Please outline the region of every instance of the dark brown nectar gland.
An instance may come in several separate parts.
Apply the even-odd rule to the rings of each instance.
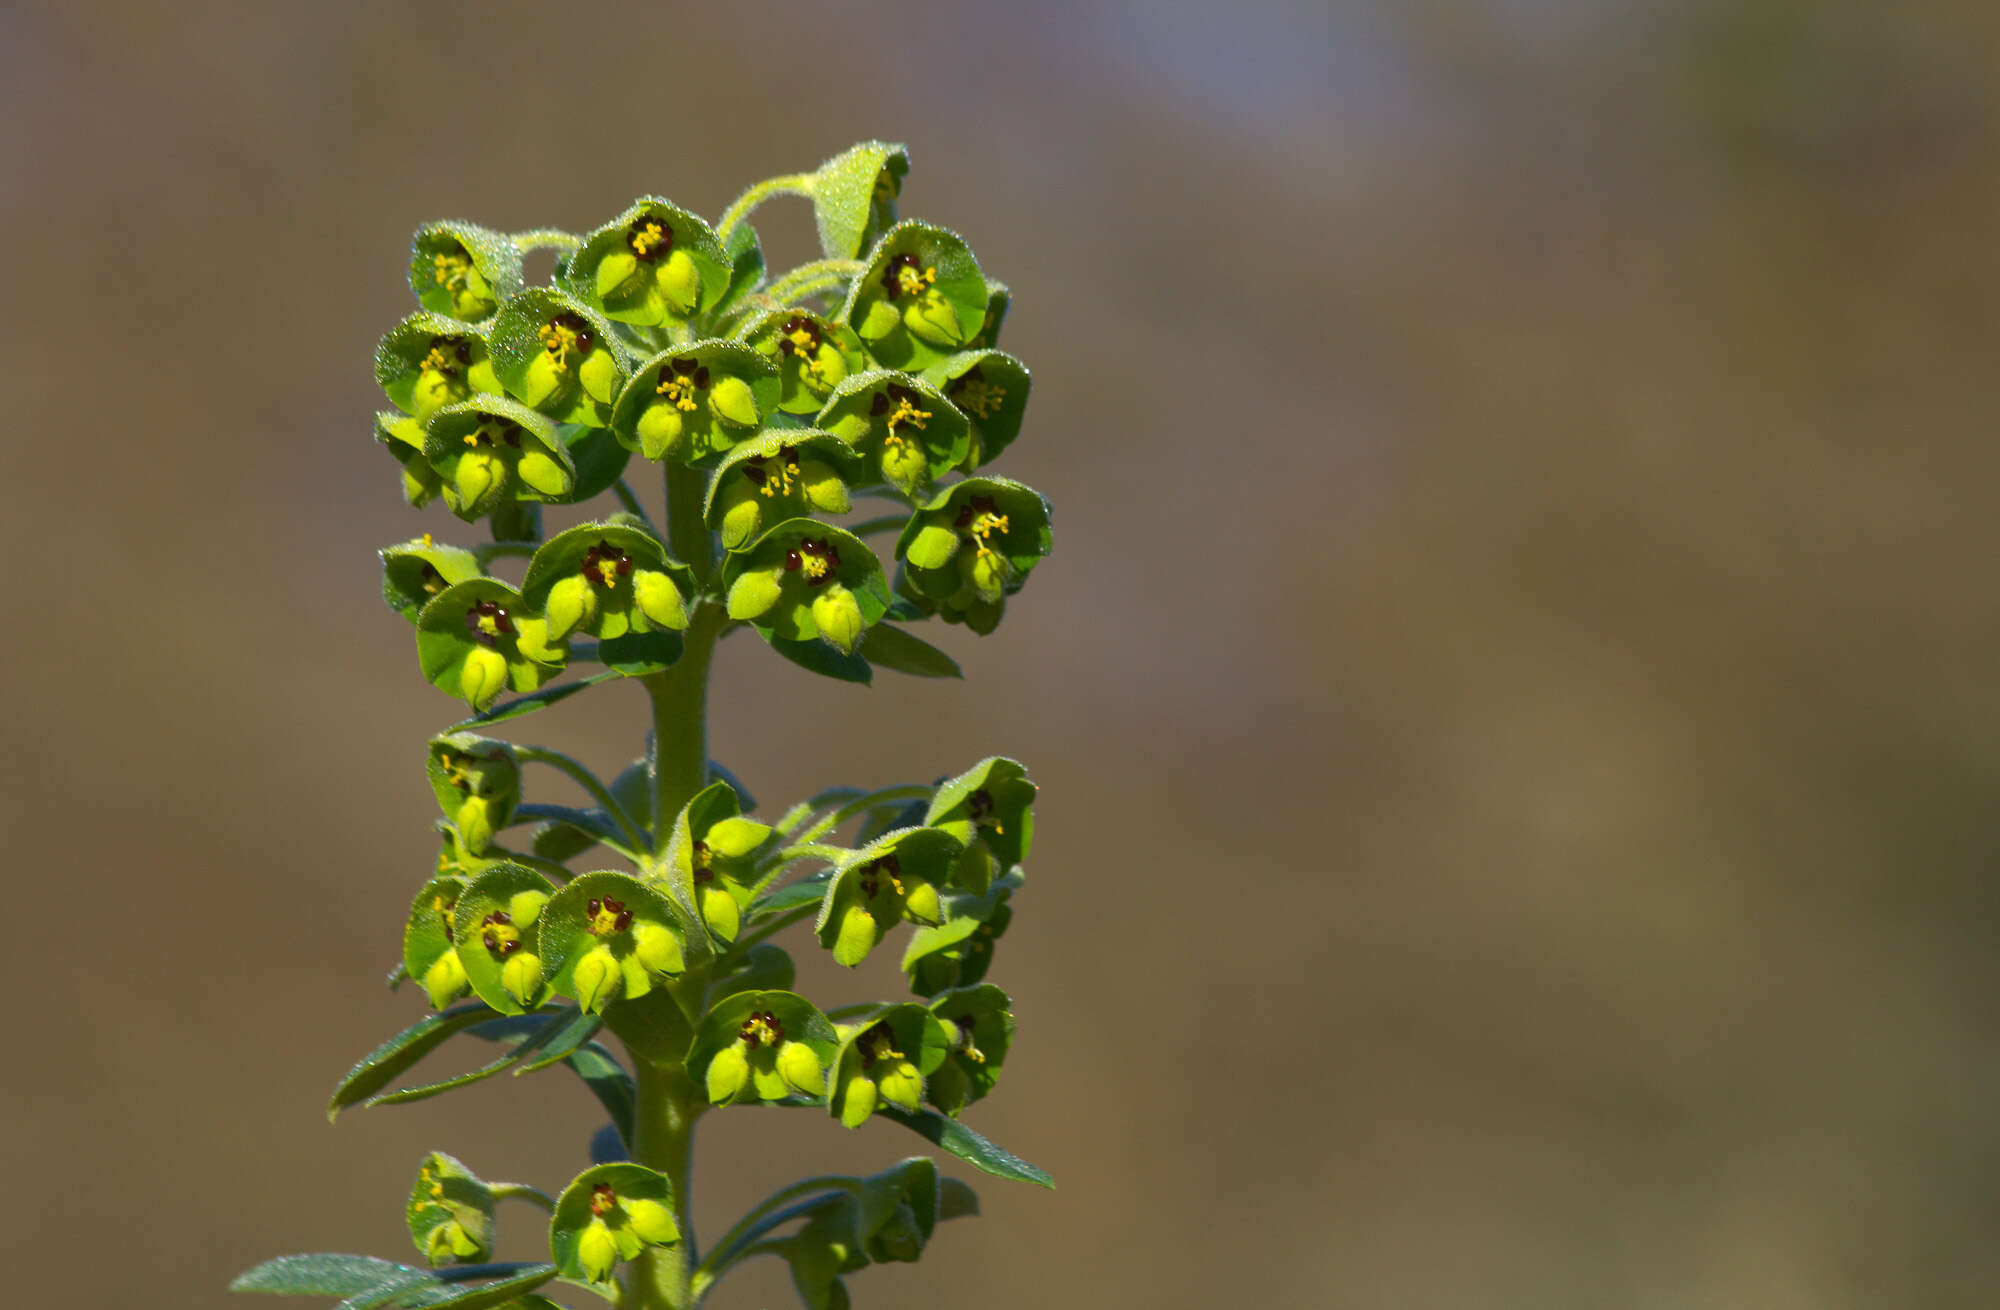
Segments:
[[[985,1064],[986,1058],[975,1044],[974,1015],[962,1014],[954,1020],[959,1036],[959,1040],[954,1048],[955,1052],[978,1063]]]
[[[906,423],[919,429],[925,428],[931,413],[920,406],[924,397],[917,391],[895,384],[889,384],[874,396],[870,409],[871,418],[882,419],[889,434],[894,437],[897,428]]]
[[[506,608],[491,600],[479,602],[467,610],[465,625],[475,641],[489,648],[497,648],[501,636],[511,636],[515,634],[515,627]]]
[[[766,497],[791,493],[795,481],[802,476],[800,457],[795,448],[785,448],[779,453],[768,457],[760,456],[747,458],[740,467],[746,479]]]
[[[918,294],[936,282],[936,270],[926,265],[920,257],[910,252],[893,256],[883,270],[881,281],[887,296],[893,301],[904,294]]]
[[[782,325],[778,346],[779,354],[797,354],[804,360],[809,360],[816,354],[823,342],[823,332],[819,325],[812,319],[804,315],[794,315]]]
[[[900,878],[901,869],[899,857],[893,852],[863,866],[857,883],[866,897],[872,899],[877,896],[885,880],[898,896],[903,894],[904,888]]]
[[[583,575],[601,590],[608,590],[616,586],[619,579],[630,576],[634,562],[619,548],[600,540],[585,552],[581,566]]]
[[[785,1031],[782,1024],[772,1011],[752,1013],[739,1028],[739,1036],[746,1046],[753,1049],[762,1046],[778,1046],[785,1040]]]
[[[601,1182],[594,1185],[591,1192],[589,1206],[591,1214],[595,1217],[601,1218],[617,1208],[618,1200],[614,1190],[610,1184]]]
[[[591,899],[587,903],[587,929],[592,935],[605,936],[629,929],[633,921],[633,913],[623,902],[609,897]]]
[[[668,255],[673,247],[673,233],[662,219],[648,215],[642,215],[626,228],[626,241],[633,254],[643,262],[654,263]]]
[[[522,948],[521,931],[514,926],[510,914],[503,910],[496,910],[485,917],[481,923],[481,943],[490,954],[504,959]]]
[[[705,842],[698,840],[693,843],[691,855],[692,873],[693,881],[698,885],[704,885],[713,882],[715,876],[712,866],[712,852]]]
[[[807,586],[820,587],[833,579],[841,561],[836,548],[824,539],[808,539],[800,540],[785,556],[784,567],[785,572],[803,572]]]
[[[447,943],[455,945],[455,931],[453,925],[453,915],[457,902],[457,897],[438,894],[434,899],[432,908]]]
[[[711,380],[710,371],[694,357],[672,358],[660,371],[655,391],[682,411],[693,411],[696,407],[696,391],[709,389]]]

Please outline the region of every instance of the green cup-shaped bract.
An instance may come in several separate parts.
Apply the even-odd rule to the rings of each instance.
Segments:
[[[666,899],[659,892],[622,873],[601,871],[583,874],[564,887],[542,911],[540,937],[545,979],[558,994],[573,997],[586,1011],[599,1012],[612,1001],[637,999],[651,991],[657,981],[679,975],[685,969],[682,931]]]
[[[1008,286],[989,277],[987,281],[988,300],[982,328],[966,344],[966,349],[985,349],[997,346],[1000,333],[1010,304],[1011,294]]]
[[[997,1082],[1016,1028],[1007,993],[990,983],[950,990],[934,999],[928,1008],[943,1025],[950,1040],[947,1056],[927,1083],[927,1099],[946,1114],[955,1117],[967,1106],[989,1094]]]
[[[929,367],[923,374],[969,421],[971,439],[964,467],[969,473],[994,460],[1018,436],[1031,388],[1031,377],[1025,366],[1012,356],[996,350],[974,350],[958,353]]]
[[[566,644],[547,642],[544,622],[526,612],[518,592],[495,578],[477,578],[454,584],[431,600],[419,614],[417,633],[418,661],[427,679],[448,694],[465,698],[475,711],[485,709],[506,688],[525,693],[537,689],[559,673],[567,658]]]
[[[427,753],[426,772],[440,807],[470,851],[483,855],[491,846],[495,833],[509,822],[520,797],[521,768],[510,744],[460,731],[431,739]]]
[[[850,533],[802,517],[773,525],[746,551],[729,556],[723,576],[728,616],[753,625],[766,639],[802,642],[820,638],[844,654],[852,651],[862,632],[886,614],[890,598],[879,562],[866,544]]]
[[[502,390],[493,371],[484,336],[461,323],[433,313],[418,313],[405,319],[380,340],[375,355],[375,377],[390,401],[421,422],[443,407],[463,401],[475,393],[498,393]]]
[[[880,1262],[910,1262],[919,1259],[939,1219],[949,1215],[942,1202],[948,1186],[970,1191],[937,1175],[935,1162],[927,1157],[912,1157],[885,1171],[861,1180],[850,1191],[819,1203],[797,1235],[783,1246],[801,1301],[811,1310],[837,1310],[850,1304],[841,1276]]]
[[[552,422],[543,416],[503,396],[481,395],[437,411],[426,424],[425,459],[441,478],[443,499],[452,512],[468,522],[489,514],[511,501],[553,501],[565,498],[575,486],[575,463]]]
[[[779,385],[776,365],[741,342],[713,339],[694,342],[653,356],[637,369],[618,397],[611,419],[613,430],[626,448],[652,460],[668,460],[710,468],[732,447],[756,434],[776,408]]]
[[[504,234],[458,220],[425,224],[414,235],[409,276],[411,289],[426,310],[468,323],[488,319],[504,301],[523,286],[521,253],[515,243]]]
[[[1020,589],[1032,569],[1052,548],[1048,502],[1031,488],[1012,480],[979,477],[962,480],[941,491],[908,521],[898,539],[895,551],[904,564],[901,591],[919,604],[935,610],[949,622],[963,622],[980,633],[990,632],[1002,616],[1005,597]]]
[[[423,884],[411,902],[403,936],[403,959],[406,972],[421,985],[434,1008],[442,1008],[468,991],[466,972],[455,948],[453,913],[467,881],[455,873],[442,873]]]
[[[966,461],[971,448],[970,427],[965,417],[929,383],[914,376],[880,369],[849,376],[837,389],[814,423],[852,446],[864,464],[863,483],[886,483],[909,495]]]
[[[696,794],[676,819],[668,848],[668,877],[677,897],[695,911],[716,940],[733,941],[739,932],[742,912],[748,907],[755,882],[757,855],[772,841],[772,828],[741,816],[741,800],[728,782],[716,781]]]
[[[825,1093],[825,1073],[839,1053],[839,1033],[813,1004],[787,990],[739,991],[715,1003],[699,1025],[685,1065],[692,1080],[705,1088],[712,1104],[786,1100],[805,1096],[818,1101]]]
[[[944,915],[941,890],[963,848],[957,837],[938,829],[919,827],[893,831],[848,854],[837,865],[823,897],[815,928],[819,940],[839,964],[852,967],[867,957],[896,923],[904,921],[927,925],[939,923]]]
[[[743,551],[768,525],[795,517],[848,513],[853,506],[845,479],[852,474],[856,461],[849,447],[837,437],[808,429],[778,429],[750,439],[729,452],[710,481],[705,502],[705,523],[717,532],[726,551]]]
[[[383,564],[383,594],[386,603],[414,625],[423,607],[450,585],[482,576],[482,569],[472,551],[435,542],[427,535],[380,550],[378,554]]]
[[[688,625],[684,589],[693,589],[692,577],[686,566],[669,559],[662,544],[642,529],[618,523],[591,522],[564,531],[538,547],[524,576],[522,594],[527,607],[543,616],[553,640],[579,632],[604,639],[658,630],[679,631]]]
[[[974,894],[984,893],[997,872],[1004,875],[1024,863],[1033,841],[1033,805],[1037,789],[1020,763],[1004,757],[989,757],[939,786],[923,821],[953,834],[968,847],[952,877],[955,885]]]
[[[406,1208],[406,1222],[414,1245],[433,1266],[484,1262],[492,1258],[494,1197],[489,1186],[453,1156],[433,1151],[422,1162]]]
[[[612,221],[586,235],[580,248],[568,259],[562,281],[576,297],[613,320],[647,327],[690,320],[719,303],[731,285],[731,261],[712,229],[698,217],[660,198],[643,197]]]
[[[924,1080],[943,1063],[950,1041],[943,1027],[926,1009],[911,1002],[884,1007],[866,1020],[841,1027],[843,1039],[829,1084],[827,1102],[830,1113],[848,1127],[859,1127],[878,1107],[891,1106],[913,1113],[923,1101]]]
[[[610,422],[611,408],[628,374],[611,325],[591,309],[559,291],[536,287],[507,300],[489,328],[489,341],[494,373],[507,392],[529,407],[560,422],[603,428]]]
[[[608,1289],[615,1264],[635,1258],[649,1247],[671,1245],[680,1240],[674,1218],[675,1202],[666,1176],[634,1163],[618,1162],[594,1166],[576,1177],[558,1198],[550,1223],[550,1257],[561,1275]]]
[[[816,223],[822,248],[830,259],[857,259],[897,218],[896,202],[910,163],[905,146],[869,140],[827,160],[812,176],[807,186],[814,202]]]
[[[540,915],[556,891],[552,883],[537,871],[504,859],[485,868],[460,892],[452,924],[465,975],[473,993],[499,1013],[518,1014],[537,1007],[549,997],[540,954]]]
[[[1008,903],[1015,884],[1006,882],[996,883],[983,897],[947,899],[947,918],[940,925],[918,928],[907,945],[901,965],[917,995],[932,996],[955,987],[969,986],[982,980],[990,967],[996,943],[1011,922],[1012,912]]]
[[[374,426],[375,439],[396,461],[402,472],[401,484],[405,500],[411,507],[420,508],[440,496],[444,482],[424,458],[425,434],[423,424],[410,415],[394,411],[383,411],[376,415]]]
[[[838,316],[855,330],[871,357],[886,368],[917,371],[966,347],[983,326],[989,297],[986,279],[969,247],[955,234],[937,226],[912,220],[895,224],[877,241]]]
[[[747,345],[773,362],[779,370],[780,388],[777,409],[795,415],[817,414],[826,404],[836,387],[849,376],[871,367],[858,337],[845,323],[823,317],[808,310],[785,308],[770,311],[741,334]]]

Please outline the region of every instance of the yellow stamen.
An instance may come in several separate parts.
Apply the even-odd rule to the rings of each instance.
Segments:
[[[931,412],[920,409],[905,396],[897,396],[895,407],[888,415],[885,421],[888,431],[893,434],[899,425],[906,422],[920,430],[926,427]]]
[[[761,494],[768,497],[791,493],[796,482],[800,480],[800,472],[781,455],[763,468],[764,479],[759,488]]]
[[[907,264],[898,268],[896,275],[899,291],[904,294],[918,294],[935,284],[937,277],[935,268],[927,265],[920,271],[916,268]]]
[[[578,331],[561,321],[553,321],[543,325],[538,332],[539,338],[558,371],[567,371],[570,365],[570,354],[580,351],[581,343]]]
[[[420,371],[449,372],[456,367],[440,347],[433,346],[420,363]]]
[[[695,397],[696,387],[691,377],[680,376],[668,370],[661,373],[661,380],[655,390],[683,412],[693,412],[697,407]]]
[[[424,547],[428,549],[433,546],[433,537],[431,533],[427,532],[422,537]]]
[[[979,378],[969,378],[964,381],[954,397],[961,407],[971,412],[974,416],[982,419],[989,418],[1001,408],[1005,399],[1005,393],[1002,387]]]
[[[593,935],[602,936],[616,931],[619,912],[608,905],[601,905],[599,909],[590,919],[587,928]]]
[[[649,254],[652,250],[670,239],[669,234],[658,221],[648,220],[639,230],[630,236],[629,243],[636,254],[643,257]]]
[[[760,1015],[753,1015],[742,1034],[754,1045],[773,1045],[779,1036],[777,1030]]]
[[[831,570],[831,563],[819,554],[810,552],[801,552],[801,568],[807,579],[816,579],[826,576]]]
[[[437,253],[433,260],[434,277],[438,285],[451,289],[464,287],[472,267],[470,259],[462,253]]]
[[[1010,516],[993,512],[984,512],[975,517],[969,528],[969,532],[982,543],[982,552],[988,548],[984,544],[995,532],[1004,533],[1010,530]]]

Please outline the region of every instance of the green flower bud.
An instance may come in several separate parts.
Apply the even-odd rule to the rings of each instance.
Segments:
[[[877,1085],[884,1101],[910,1112],[919,1108],[923,1097],[924,1083],[914,1064],[906,1060],[892,1060],[877,1076]]]
[[[422,976],[421,983],[434,1008],[442,1008],[464,993],[468,983],[463,967],[455,951],[448,951],[438,957]]]
[[[879,1262],[915,1262],[920,1258],[925,1239],[913,1209],[906,1201],[898,1204],[889,1219],[871,1236],[866,1245],[869,1256]]]
[[[642,529],[616,522],[590,522],[561,532],[538,548],[523,580],[523,602],[543,614],[553,640],[579,631],[604,640],[686,627],[687,615],[679,587],[694,585],[687,567],[669,559],[662,544]]]
[[[413,241],[409,285],[425,309],[468,323],[491,317],[501,302],[521,289],[523,279],[520,250],[506,235],[473,225],[449,220],[420,227]]]
[[[811,177],[808,189],[814,201],[815,215],[822,248],[829,258],[855,259],[896,220],[896,201],[909,166],[907,151],[900,145],[869,140],[826,161]]]
[[[940,1023],[948,1039],[946,1057],[932,1075],[927,1089],[931,1102],[948,1115],[956,1117],[965,1106],[989,1094],[996,1083],[1014,1036],[1015,1022],[1008,996],[992,983],[961,988],[941,994],[927,1007]]]
[[[457,680],[457,693],[476,709],[488,706],[507,685],[509,668],[507,660],[497,651],[482,649],[467,652]]]
[[[442,493],[443,480],[424,458],[425,433],[422,423],[409,415],[395,412],[381,412],[376,415],[374,430],[376,440],[400,466],[404,498],[413,507],[422,507]]]
[[[463,1225],[454,1220],[439,1225],[431,1230],[426,1239],[425,1248],[427,1257],[435,1266],[459,1261],[470,1261],[480,1256],[482,1248],[465,1229]]]
[[[823,1064],[819,1057],[805,1042],[787,1041],[780,1046],[776,1058],[777,1071],[787,1084],[803,1094],[816,1097],[823,1094],[825,1085]]]
[[[922,1102],[925,1075],[942,1064],[948,1039],[937,1019],[921,1007],[907,1004],[885,1007],[872,1019],[851,1028],[839,1054],[830,1112],[848,1127],[858,1126],[882,1103],[913,1112]]]
[[[678,1234],[672,1211],[658,1201],[638,1198],[625,1198],[622,1203],[626,1221],[634,1235],[644,1244],[650,1246],[670,1245],[678,1240]]]
[[[732,941],[740,931],[741,909],[737,901],[727,889],[714,886],[697,887],[696,897],[703,919],[712,934],[720,941]]]
[[[869,254],[866,268],[856,279],[840,317],[852,326],[873,358],[887,368],[919,370],[964,347],[983,325],[989,297],[986,280],[975,257],[959,238],[942,228],[907,220],[889,229]]]
[[[505,397],[482,395],[440,410],[430,420],[426,430],[425,459],[444,481],[443,495],[449,509],[468,522],[492,513],[506,500],[552,501],[566,498],[575,486],[575,466],[569,451],[547,419]]]
[[[946,917],[939,925],[921,928],[914,934],[903,956],[902,967],[911,977],[912,989],[920,995],[932,996],[955,987],[971,986],[983,978],[990,967],[998,938],[1003,935],[1013,915],[1007,901],[1019,880],[1011,878],[995,882],[983,896],[953,898]]]
[[[841,1088],[841,1108],[838,1116],[843,1126],[850,1128],[859,1127],[872,1113],[880,1098],[875,1081],[857,1070],[849,1076]]]
[[[427,756],[427,772],[436,800],[469,851],[482,855],[491,845],[495,832],[509,822],[520,795],[520,768],[511,748],[505,742],[491,741],[466,732],[432,739]]]
[[[489,336],[495,376],[508,392],[526,406],[559,422],[603,428],[609,424],[612,404],[627,378],[610,323],[578,301],[555,290],[536,288],[510,298],[494,320]]]
[[[841,383],[815,421],[817,426],[845,441],[858,455],[869,481],[878,478],[908,495],[965,462],[972,447],[967,418],[927,381],[910,375],[876,370],[855,374]]]
[[[756,857],[772,838],[771,828],[740,816],[741,800],[733,786],[718,780],[695,795],[676,818],[668,844],[668,870],[677,897],[697,908],[709,932],[721,942],[735,939],[758,876]]]
[[[650,459],[670,459],[707,467],[756,431],[763,415],[775,408],[779,392],[778,371],[772,362],[738,341],[703,340],[669,350],[646,361],[623,387],[611,416],[613,430],[626,447]]]
[[[778,365],[780,384],[778,407],[785,412],[799,415],[816,414],[823,408],[835,388],[850,375],[869,367],[860,341],[846,324],[830,321],[808,311],[781,308],[766,315],[745,336],[746,344]]]
[[[447,405],[458,403],[479,392],[498,393],[501,389],[490,362],[484,337],[460,323],[434,314],[416,314],[392,329],[378,345],[375,364],[377,381],[392,402],[420,422]]]
[[[412,1241],[433,1265],[480,1261],[490,1258],[492,1250],[494,1200],[490,1187],[454,1158],[435,1151],[425,1158],[410,1194],[405,1216]]]
[[[1029,487],[1007,480],[975,476],[944,489],[911,518],[898,539],[897,552],[905,567],[899,584],[908,598],[954,622],[963,622],[983,633],[997,623],[1005,597],[1018,590],[1053,544],[1047,502]]]
[[[835,581],[819,591],[811,602],[811,613],[820,637],[845,654],[853,652],[865,626],[859,604],[854,595]]]
[[[936,889],[949,875],[963,847],[953,835],[933,828],[906,828],[887,834],[854,852],[838,865],[823,900],[818,927],[820,941],[831,950],[837,963],[852,967],[866,957],[895,923],[905,919],[921,923],[935,923],[942,906]]]
[[[1019,434],[1032,382],[1026,367],[1013,357],[991,349],[966,351],[939,362],[923,372],[925,379],[940,390],[968,419],[973,440],[964,467],[969,472],[996,458]]]
[[[537,1004],[543,995],[542,960],[532,952],[519,952],[508,958],[502,967],[500,975],[501,985],[510,997],[525,1010]]]
[[[640,921],[631,928],[636,958],[645,969],[655,974],[676,975],[684,971],[684,961],[679,939],[672,931],[662,925]]]
[[[735,1098],[749,1084],[750,1072],[748,1060],[742,1045],[738,1043],[718,1051],[709,1064],[706,1076],[707,1093],[712,1104],[723,1104]]]
[[[886,611],[887,586],[873,552],[854,535],[802,517],[775,524],[745,550],[730,555],[724,570],[729,616],[749,622],[768,640],[803,642],[823,637],[837,650],[850,651],[860,632],[880,619]],[[851,594],[853,609],[838,599],[822,607],[814,603],[836,585]],[[831,631],[821,629],[822,616],[832,624]]]
[[[606,1283],[618,1260],[618,1245],[609,1227],[601,1220],[593,1219],[585,1228],[577,1241],[577,1255],[585,1280],[594,1283]]]
[[[765,527],[780,521],[817,512],[846,513],[853,507],[844,477],[859,466],[844,442],[833,436],[808,430],[787,429],[767,433],[737,446],[724,459],[709,487],[704,520],[720,533],[725,548],[733,552],[745,549]]]
[[[578,1003],[585,1010],[594,1013],[599,1011],[614,995],[623,976],[617,958],[608,946],[599,946],[587,952],[575,965],[572,981]]]
[[[644,197],[609,223],[586,235],[561,276],[572,292],[616,321],[648,327],[690,319],[719,301],[730,285],[730,260],[713,231],[700,218],[657,197]]]

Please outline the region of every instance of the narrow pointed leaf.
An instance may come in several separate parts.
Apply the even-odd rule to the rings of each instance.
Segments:
[[[1049,1174],[992,1142],[964,1124],[929,1110],[912,1113],[887,1105],[878,1108],[877,1113],[902,1124],[942,1149],[995,1176],[1034,1183],[1052,1189],[1053,1181]]]
[[[411,1274],[424,1274],[428,1271],[371,1256],[331,1253],[281,1255],[243,1272],[228,1285],[231,1292],[257,1292],[284,1295],[351,1296]]]
[[[903,629],[883,623],[869,629],[860,642],[859,653],[874,665],[915,676],[934,678],[962,678],[962,671],[954,659],[943,651]]]
[[[333,1120],[341,1110],[368,1099],[456,1033],[493,1016],[493,1012],[482,1003],[474,1003],[433,1014],[392,1037],[363,1057],[343,1078],[329,1101],[328,1118]]]
[[[502,722],[529,714],[559,702],[591,686],[624,675],[615,669],[576,681],[542,689],[502,703],[450,726],[445,731],[458,731]]]

